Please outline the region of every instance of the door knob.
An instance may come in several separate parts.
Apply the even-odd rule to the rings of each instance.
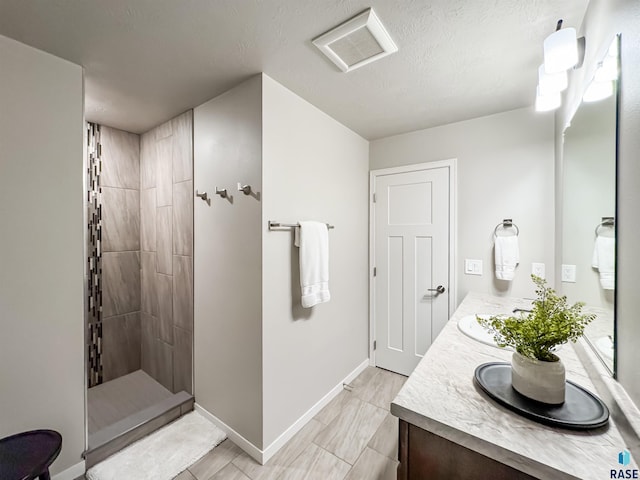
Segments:
[[[444,286],[440,285],[439,285],[434,289],[428,289],[428,291],[438,292],[436,293],[439,294],[445,293],[446,290]]]

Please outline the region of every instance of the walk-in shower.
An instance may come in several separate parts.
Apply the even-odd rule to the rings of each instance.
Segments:
[[[171,421],[192,408],[193,278],[192,112],[189,111],[141,135],[91,123],[87,124],[87,259],[86,364],[88,445],[86,456],[88,467],[149,432]]]

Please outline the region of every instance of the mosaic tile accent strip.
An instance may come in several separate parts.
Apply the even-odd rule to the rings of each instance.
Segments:
[[[87,291],[88,298],[87,305],[87,340],[88,356],[87,371],[89,388],[103,383],[102,346],[102,203],[102,188],[101,184],[102,164],[102,149],[100,141],[100,125],[88,123],[88,133],[87,204],[87,239],[88,243],[87,248],[87,276],[88,280]]]

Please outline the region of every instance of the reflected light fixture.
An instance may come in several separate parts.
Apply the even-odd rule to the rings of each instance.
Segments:
[[[614,88],[614,83],[618,78],[619,73],[618,68],[618,40],[616,36],[611,43],[603,60],[598,65],[591,81],[582,98],[585,102],[597,102],[613,95]]]
[[[571,27],[562,29],[563,20],[559,19],[557,24],[556,31],[544,40],[544,64],[545,72],[549,74],[557,73],[568,70],[578,63],[578,47],[576,29]]]
[[[613,94],[613,81],[596,81],[594,77],[594,79],[589,85],[583,96],[583,101],[588,102],[593,102],[601,100],[607,98]]]
[[[583,96],[583,101],[588,102],[594,102],[610,97],[614,92],[614,83],[618,78],[619,74],[618,61],[618,41],[615,37],[607,51],[606,55],[602,61],[598,63],[593,79],[587,88]]]
[[[600,82],[612,81],[618,78],[618,65],[617,58],[607,55],[603,61],[599,64],[594,77],[595,81]]]

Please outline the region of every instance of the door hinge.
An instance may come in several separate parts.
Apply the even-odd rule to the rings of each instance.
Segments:
[[[376,193],[373,193],[373,198],[372,196],[373,203],[376,203]]]
[[[375,266],[373,269],[373,276],[375,277],[377,274],[377,269]]]
[[[373,345],[373,350],[376,350],[377,348],[377,342],[378,341],[374,340]]]

